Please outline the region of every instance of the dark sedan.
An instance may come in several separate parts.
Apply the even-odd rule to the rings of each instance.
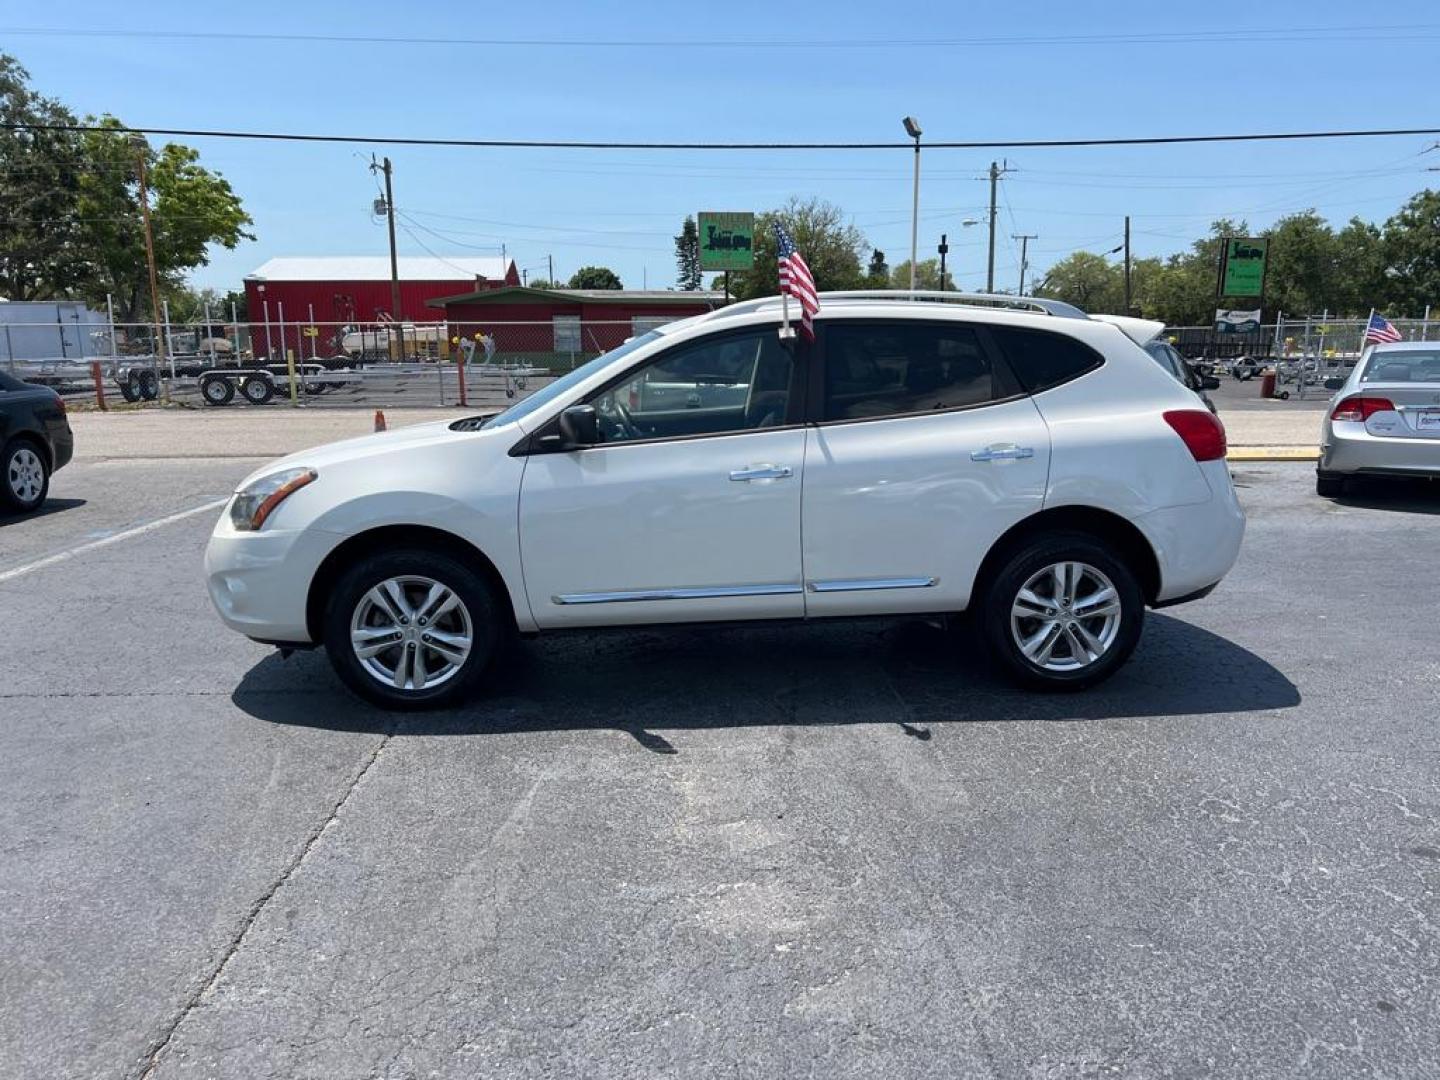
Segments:
[[[24,382],[0,372],[0,512],[29,512],[41,507],[48,492],[50,475],[70,461],[73,453],[73,438],[63,402],[53,390]]]

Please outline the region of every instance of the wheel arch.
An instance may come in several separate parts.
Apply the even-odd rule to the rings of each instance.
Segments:
[[[1087,506],[1063,506],[1045,509],[1018,522],[998,538],[987,553],[978,570],[972,591],[972,605],[983,589],[1000,571],[1008,557],[1020,546],[1036,537],[1059,531],[1084,532],[1114,546],[1127,565],[1135,572],[1147,604],[1154,604],[1161,588],[1161,576],[1158,558],[1149,541],[1136,525],[1114,512]]]
[[[0,451],[19,441],[31,444],[40,454],[47,473],[54,473],[53,453],[48,439],[38,430],[28,427],[20,427],[0,431]]]
[[[471,542],[453,533],[431,526],[411,524],[389,524],[364,531],[347,538],[325,557],[312,577],[307,595],[305,612],[307,633],[312,641],[322,641],[326,601],[334,584],[347,567],[357,560],[375,552],[418,547],[446,553],[464,562],[479,571],[489,584],[511,626],[516,624],[512,598],[503,578],[493,561]]]

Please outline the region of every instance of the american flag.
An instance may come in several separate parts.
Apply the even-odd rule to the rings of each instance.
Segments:
[[[1377,313],[1372,312],[1364,336],[1364,344],[1397,342],[1402,340],[1402,334],[1387,320]]]
[[[774,229],[776,238],[780,293],[797,298],[802,310],[801,327],[807,339],[814,341],[813,316],[819,312],[820,308],[815,282],[808,266],[796,247],[793,239],[781,223],[775,222]]]

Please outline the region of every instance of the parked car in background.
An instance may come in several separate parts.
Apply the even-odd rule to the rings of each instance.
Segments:
[[[1240,356],[1231,361],[1229,368],[1231,376],[1240,381],[1247,381],[1254,378],[1265,366],[1264,362],[1257,358],[1249,356]]]
[[[0,372],[0,512],[28,512],[39,508],[47,497],[51,473],[69,463],[73,453],[73,437],[61,397],[51,389],[27,383]]]
[[[1157,337],[1144,345],[1144,349],[1161,367],[1198,396],[1212,413],[1217,413],[1216,407],[1206,391],[1219,389],[1220,381],[1212,376],[1199,374],[1183,356],[1169,343]]]
[[[339,676],[357,694],[391,708],[452,704],[481,685],[506,636],[576,629],[709,622],[968,613],[984,650],[1018,683],[1044,689],[1081,689],[1113,674],[1138,643],[1145,611],[1206,596],[1234,564],[1244,529],[1219,420],[1140,348],[1164,327],[1125,317],[1092,318],[1061,302],[945,293],[822,293],[814,345],[782,331],[779,297],[744,302],[649,331],[567,374],[495,417],[424,425],[305,451],[269,465],[244,480],[215,527],[204,561],[208,590],[224,623],[251,638],[287,649],[324,645]]]
[[[1348,376],[1326,380],[1325,387],[1337,391],[1322,422],[1320,456],[1317,468],[1316,492],[1324,497],[1342,494],[1347,480],[1366,477],[1415,477],[1440,478],[1440,343],[1421,342],[1381,343],[1370,348]]]

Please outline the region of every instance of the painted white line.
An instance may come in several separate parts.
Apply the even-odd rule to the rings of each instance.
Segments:
[[[0,572],[0,583],[34,572],[124,540],[151,532],[181,520],[222,507],[230,501],[230,496],[222,498],[148,522],[94,541],[74,547],[8,570]]]

